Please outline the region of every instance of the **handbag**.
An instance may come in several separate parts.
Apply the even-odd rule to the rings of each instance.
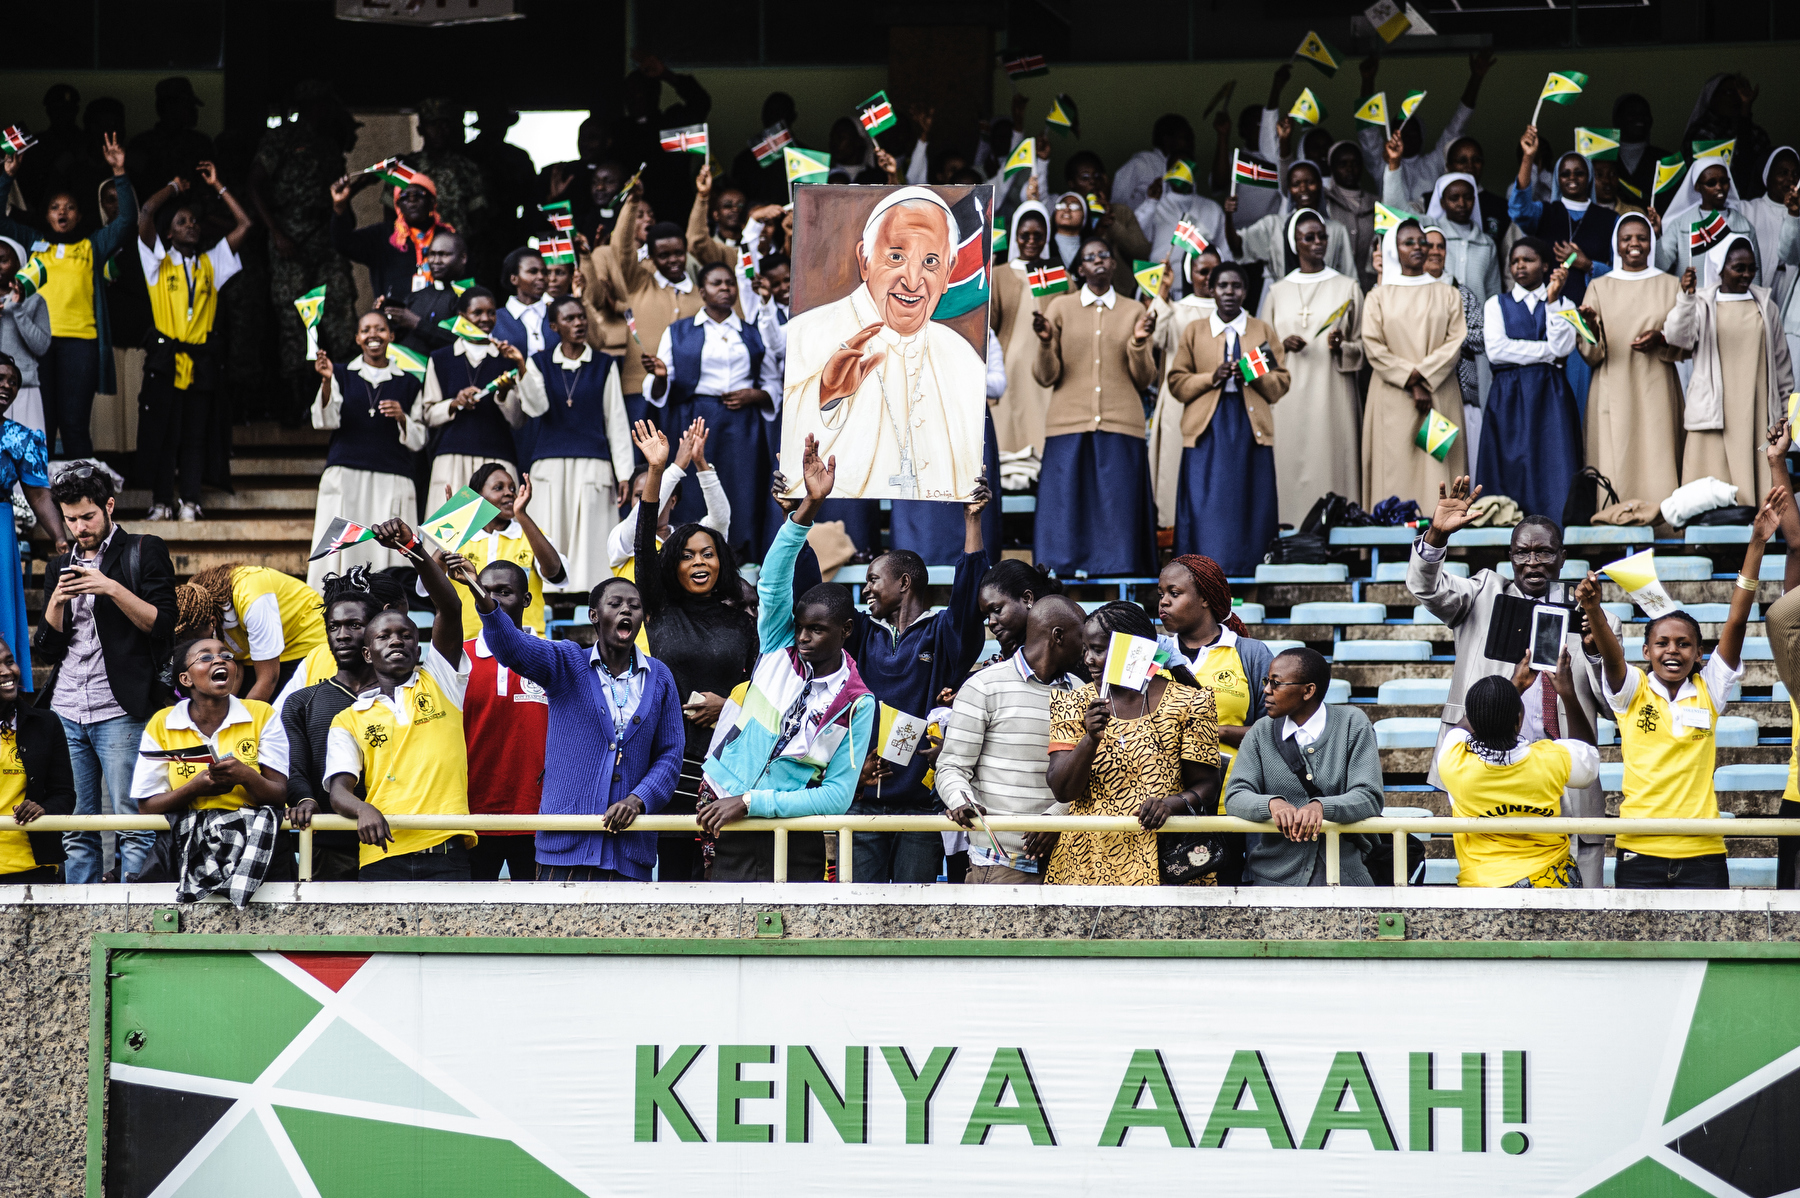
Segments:
[[[1158,836],[1159,869],[1163,885],[1186,886],[1207,875],[1216,873],[1232,856],[1219,833],[1167,833]]]
[[[1605,506],[1613,506],[1622,502],[1612,483],[1593,466],[1587,466],[1578,472],[1571,482],[1562,515],[1563,528],[1592,525],[1594,516],[1601,506],[1598,501],[1598,491],[1603,488],[1609,500]]]
[[[1331,561],[1327,532],[1298,532],[1288,536],[1276,536],[1268,542],[1263,560],[1266,564],[1323,564]]]
[[[1756,508],[1743,505],[1735,505],[1711,509],[1696,516],[1687,523],[1686,527],[1699,526],[1745,526],[1753,523],[1757,512]]]

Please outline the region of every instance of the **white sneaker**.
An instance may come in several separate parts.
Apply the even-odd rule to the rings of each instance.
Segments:
[[[203,512],[199,504],[184,501],[180,503],[179,520],[184,522],[197,521],[203,519]]]
[[[167,505],[156,504],[151,507],[146,517],[146,521],[166,521],[175,519],[175,512]]]

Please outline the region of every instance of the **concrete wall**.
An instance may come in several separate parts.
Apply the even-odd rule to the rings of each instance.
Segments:
[[[1743,890],[1718,892],[1292,890],[1256,893],[1235,890],[1017,889],[849,886],[551,885],[493,884],[307,884],[303,904],[294,885],[268,885],[244,912],[214,901],[183,909],[181,935],[612,937],[740,939],[753,936],[758,911],[781,911],[788,939],[1374,940],[1378,913],[1403,912],[1411,941],[1653,941],[1800,944],[1800,893]],[[90,938],[99,933],[152,933],[154,909],[173,906],[173,886],[0,888],[0,1066],[0,1198],[80,1195],[85,1184]]]

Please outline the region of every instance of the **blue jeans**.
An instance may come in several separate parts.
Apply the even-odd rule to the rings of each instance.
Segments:
[[[858,832],[854,833],[854,881],[873,883],[934,884],[943,868],[944,857],[942,836],[937,832]],[[908,804],[890,804],[857,798],[850,806],[848,814],[881,816],[920,814],[918,807]]]
[[[59,716],[63,725],[75,781],[77,815],[137,815],[137,802],[129,793],[145,723],[123,716],[83,725]],[[66,881],[76,883],[99,883],[104,870],[101,836],[98,832],[64,833]],[[156,835],[151,831],[117,832],[121,882],[131,880],[142,872]]]

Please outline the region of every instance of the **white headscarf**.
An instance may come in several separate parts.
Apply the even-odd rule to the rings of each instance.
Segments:
[[[1628,213],[1620,216],[1614,225],[1611,236],[1612,262],[1618,264],[1624,261],[1620,247],[1620,233],[1626,223],[1634,221],[1644,225],[1651,237],[1651,249],[1644,269],[1636,271],[1629,270],[1617,265],[1604,277],[1615,278],[1624,281],[1642,281],[1667,273],[1655,267],[1655,232],[1646,216],[1635,213]]]
[[[1557,161],[1554,173],[1556,178],[1556,198],[1572,216],[1579,218],[1584,214],[1593,201],[1593,164],[1591,158],[1573,151],[1562,155]],[[1571,158],[1579,159],[1586,165],[1588,176],[1587,194],[1578,200],[1572,200],[1562,194],[1560,184],[1560,171],[1562,163]]]
[[[1008,245],[1009,261],[1019,264],[1024,261],[1013,256],[1019,224],[1024,216],[1034,214],[1038,216],[1044,223],[1047,249],[1052,229],[1049,213],[1040,201],[1028,200],[1019,204],[1013,209],[1008,225],[1009,240]]]
[[[1411,224],[1423,231],[1423,224],[1416,219],[1408,218],[1380,238],[1383,268],[1380,286],[1395,286],[1400,287],[1421,286],[1440,282],[1424,272],[1417,276],[1404,276],[1398,262],[1396,246],[1398,234],[1405,225]]]
[[[1285,223],[1285,237],[1288,250],[1298,264],[1298,254],[1296,240],[1297,225],[1303,217],[1310,216],[1324,224],[1326,219],[1322,214],[1312,208],[1300,208],[1289,215]],[[1297,279],[1309,282],[1320,282],[1339,275],[1332,267],[1325,266],[1319,271],[1311,273],[1303,273],[1297,265],[1285,275],[1285,279]]]
[[[0,236],[0,240],[12,249],[19,269],[23,269],[28,260],[29,256],[24,246],[12,237]]]
[[[1303,166],[1311,167],[1320,180],[1321,186],[1329,176],[1320,165],[1310,159],[1302,157],[1291,161],[1282,174],[1282,194],[1278,213],[1286,217],[1292,210],[1292,202],[1288,184],[1294,169]]]
[[[1720,243],[1705,253],[1699,284],[1700,288],[1714,288],[1719,285],[1724,264],[1731,251],[1740,243],[1748,245],[1754,259],[1757,253],[1755,239],[1748,235],[1734,232],[1728,234]],[[1740,295],[1720,293],[1717,298],[1722,301],[1750,298],[1750,292]]]
[[[1687,214],[1700,208],[1701,203],[1696,186],[1697,181],[1704,171],[1715,165],[1724,170],[1728,186],[1725,207],[1741,209],[1743,202],[1738,192],[1728,164],[1723,157],[1714,153],[1695,158],[1667,210],[1664,220],[1665,227],[1684,218],[1691,219]]]
[[[1449,236],[1438,225],[1422,225],[1422,231],[1428,235],[1434,232],[1445,239],[1446,245],[1445,261],[1442,274],[1435,276],[1429,276],[1429,266],[1425,268],[1427,276],[1450,285],[1456,285],[1456,281],[1449,267],[1448,254],[1448,248]]]
[[[1052,205],[1052,210],[1061,206],[1064,200],[1072,197],[1080,204],[1083,215],[1083,224],[1080,230],[1071,235],[1059,231],[1051,218],[1048,225],[1049,243],[1056,246],[1060,257],[1066,267],[1073,268],[1081,240],[1085,238],[1088,218],[1086,198],[1082,193],[1071,190],[1067,190],[1057,196]],[[1072,237],[1075,241],[1075,248],[1072,252],[1066,248],[1065,239]]]
[[[1480,186],[1473,176],[1463,172],[1448,172],[1437,178],[1425,215],[1426,219],[1436,221],[1440,220],[1452,225],[1458,223],[1450,220],[1442,205],[1442,195],[1450,184],[1459,181],[1467,183],[1478,200],[1480,192]],[[1470,225],[1480,228],[1479,211],[1478,207],[1471,212]]]
[[[1777,156],[1785,152],[1800,160],[1800,152],[1791,146],[1784,145],[1776,147],[1769,155],[1762,172],[1762,181],[1766,191],[1768,187],[1768,179]]]

